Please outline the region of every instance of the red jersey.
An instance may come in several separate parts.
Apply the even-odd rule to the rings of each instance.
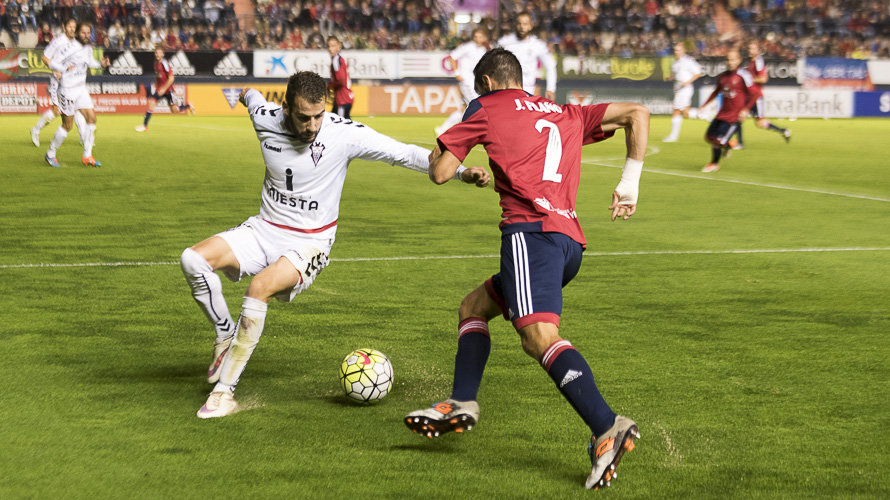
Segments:
[[[339,105],[352,104],[354,99],[351,89],[351,80],[348,74],[348,65],[346,60],[339,53],[332,58],[331,71],[331,78],[327,86],[335,91],[335,106]]]
[[[507,89],[490,93],[480,97],[470,103],[461,122],[437,138],[440,148],[447,150],[463,161],[475,145],[482,144],[487,152],[502,210],[501,230],[511,232],[510,225],[522,223],[540,223],[540,232],[557,232],[565,234],[583,246],[586,242],[575,211],[580,175],[581,146],[610,138],[614,133],[602,131],[601,123],[608,104],[586,106],[570,105],[560,106],[545,98],[531,95],[520,89]],[[523,225],[522,231],[528,231],[528,225]]]
[[[169,62],[165,59],[161,59],[160,61],[156,61],[154,65],[154,69],[156,76],[156,91],[159,92],[167,83],[173,75],[172,68]]]
[[[762,56],[759,55],[747,64],[746,69],[754,78],[767,76],[768,75],[764,60]],[[762,85],[752,81],[751,90],[759,96],[762,95]]]
[[[750,74],[743,70],[725,71],[718,76],[716,88],[709,97],[706,102],[713,100],[718,94],[722,94],[722,103],[716,119],[732,123],[738,122],[738,116],[740,112],[751,108],[759,96],[751,88],[752,83]]]

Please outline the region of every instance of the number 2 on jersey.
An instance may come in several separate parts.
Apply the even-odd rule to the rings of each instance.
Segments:
[[[535,124],[535,128],[539,133],[543,133],[543,129],[549,129],[549,133],[547,146],[545,154],[545,159],[542,180],[560,183],[562,179],[562,175],[557,172],[561,159],[562,153],[561,136],[558,128],[556,124],[544,119],[539,119]]]

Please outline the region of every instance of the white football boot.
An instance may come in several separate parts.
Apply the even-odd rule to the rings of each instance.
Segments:
[[[479,417],[479,407],[477,401],[458,401],[449,398],[444,401],[435,403],[431,407],[409,413],[405,418],[405,424],[413,431],[429,438],[433,438],[452,431],[459,433],[471,430],[478,421]]]
[[[639,439],[640,435],[638,428],[634,421],[622,416],[617,415],[611,428],[589,445],[588,451],[592,464],[592,470],[585,484],[586,489],[598,489],[604,486],[608,487],[613,479],[617,478],[616,468],[624,453],[632,451],[635,447],[634,440]]]
[[[197,413],[198,417],[203,419],[221,417],[233,414],[238,411],[238,406],[232,394],[227,391],[220,391],[216,392],[212,392],[205,403]]]

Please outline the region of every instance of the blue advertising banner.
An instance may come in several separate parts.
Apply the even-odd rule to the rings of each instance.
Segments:
[[[854,116],[859,117],[890,117],[890,92],[854,92]]]
[[[856,90],[873,90],[873,86],[869,78],[868,65],[866,60],[835,58],[806,58],[803,62],[804,69],[800,73],[801,83],[807,88],[846,88]]]

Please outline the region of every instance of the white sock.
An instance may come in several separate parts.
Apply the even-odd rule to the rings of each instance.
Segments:
[[[55,134],[50,144],[47,154],[50,157],[55,157],[57,149],[61,146],[68,134],[68,132],[60,125]]]
[[[50,123],[56,116],[51,108],[43,114],[41,116],[34,128],[34,130],[40,130]]]
[[[219,381],[214,388],[213,392],[225,391],[234,392],[239,379],[244,370],[249,359],[258,343],[263,330],[267,307],[266,302],[248,297],[244,297],[242,309],[235,337],[222,362]]]
[[[95,133],[97,126],[96,124],[86,124],[85,128],[86,132],[86,138],[83,133],[81,135],[83,139],[83,143],[84,149],[83,157],[86,158],[92,156],[92,151],[95,140]]]
[[[671,123],[672,127],[670,136],[676,138],[679,136],[681,130],[683,119],[683,115],[674,115],[671,119]]]
[[[188,247],[181,255],[181,268],[192,291],[192,296],[213,326],[216,333],[216,343],[232,337],[235,332],[235,325],[232,320],[228,307],[222,292],[222,285],[220,277],[213,270],[210,264],[198,253]]]
[[[85,117],[79,112],[74,112],[74,122],[76,127],[77,127],[81,137],[81,142],[85,142],[84,137],[84,132],[87,128],[87,123]]]

